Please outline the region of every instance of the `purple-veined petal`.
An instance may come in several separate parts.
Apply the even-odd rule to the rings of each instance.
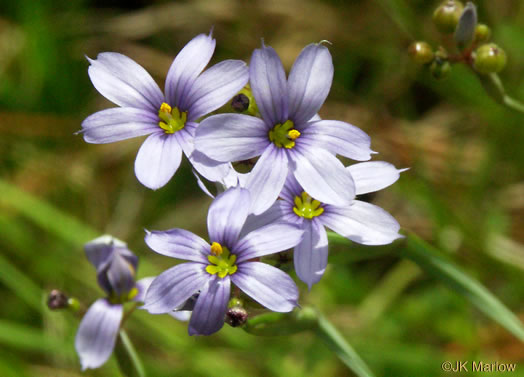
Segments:
[[[306,140],[311,147],[326,149],[332,153],[337,154],[359,161],[364,161],[369,160],[374,152],[370,148],[371,139],[366,133],[357,127],[345,122],[332,120],[321,120],[314,122],[308,123],[301,133],[300,139]]]
[[[93,114],[85,119],[82,123],[82,130],[78,133],[82,133],[85,141],[89,143],[100,144],[109,143],[145,135],[158,131],[158,116],[147,110],[125,107],[127,108],[113,108],[100,111]]]
[[[223,162],[231,162],[249,159],[260,155],[270,144],[267,125],[261,119],[247,115],[237,114],[221,114],[208,117],[201,122],[196,131],[196,136],[194,141],[195,149],[212,159]]]
[[[145,302],[145,299],[147,291],[149,287],[156,277],[148,277],[140,279],[136,282],[137,294],[132,300],[136,302]]]
[[[160,89],[153,79],[144,68],[131,59],[124,55],[112,52],[98,54],[96,61],[88,58],[90,65],[88,72],[91,80],[96,89],[105,97],[112,102],[123,107],[132,107],[157,112],[164,99],[164,97]]]
[[[110,261],[115,247],[123,248],[127,247],[126,243],[110,235],[103,235],[89,242],[84,245],[84,250],[87,258],[93,265],[97,270],[104,267]]]
[[[115,294],[119,296],[129,293],[135,286],[135,277],[136,269],[123,255],[115,250],[112,260],[107,269],[101,273],[107,278],[110,288],[109,294]]]
[[[188,262],[178,265],[165,271],[154,280],[148,289],[145,300],[145,304],[142,308],[147,310],[153,314],[167,313],[175,309],[181,305],[196,292],[204,287],[211,276],[205,270],[206,264]]]
[[[197,172],[203,176],[209,181],[216,182],[221,180],[230,173],[233,168],[230,163],[224,163],[217,161],[211,159],[202,153],[194,150],[194,134],[198,125],[193,122],[188,122],[183,130],[176,133],[176,136],[185,154]]]
[[[191,311],[182,310],[180,311],[173,311],[168,313],[170,316],[180,321],[185,321],[183,322],[189,321],[190,318],[192,313]]]
[[[272,47],[263,45],[260,49],[256,49],[252,55],[249,70],[250,85],[259,110],[264,120],[269,125],[283,124],[288,118],[288,91],[285,73],[281,60],[275,51]]]
[[[158,132],[151,135],[144,141],[137,154],[135,162],[135,174],[138,180],[145,186],[151,189],[155,190],[165,185],[175,173],[180,164],[182,156],[182,150],[176,138],[173,134],[167,134],[162,132]]]
[[[286,223],[272,223],[264,226],[249,233],[236,244],[232,251],[237,257],[237,264],[253,258],[271,254],[289,249],[297,245],[302,240],[303,230],[296,226]]]
[[[198,298],[190,319],[188,330],[189,335],[210,335],[216,332],[222,328],[230,295],[230,278],[226,277],[222,279],[216,277],[210,281],[206,288],[203,289]]]
[[[301,124],[310,120],[318,111],[324,102],[328,95],[330,90],[334,71],[331,54],[327,48],[321,44],[310,44],[304,48],[296,60],[290,72],[288,80],[289,100],[289,118],[293,120],[296,124]]]
[[[290,172],[287,177],[284,186],[279,196],[289,203],[293,203],[296,196],[300,196],[303,191],[304,191],[294,176],[292,172]]]
[[[317,149],[306,154],[301,151],[293,154],[294,164],[294,175],[298,182],[307,193],[315,199],[323,203],[337,205],[346,205],[350,204],[355,195],[355,186],[352,177],[345,169],[342,163],[333,155],[322,149]]]
[[[238,265],[238,270],[235,274],[231,275],[231,279],[239,288],[256,301],[265,307],[273,311],[280,312],[289,312],[296,306],[299,294],[297,286],[287,274],[276,268],[266,264],[258,262],[248,262]]]
[[[98,368],[106,362],[114,349],[115,343],[123,313],[123,308],[121,304],[113,305],[106,299],[99,299],[88,309],[81,322],[75,338],[75,347],[82,366],[82,370],[90,368]]]
[[[327,265],[328,255],[328,241],[326,232],[322,224],[315,219],[311,221],[304,221],[303,225],[305,229],[304,235],[302,241],[294,248],[294,264],[296,273],[300,280],[307,284],[309,289],[320,280],[323,275]]]
[[[254,215],[252,214],[248,216],[240,234],[239,238],[243,238],[247,234],[253,231],[269,224],[277,222],[281,222],[285,214],[282,201],[277,200],[269,209],[258,215]]]
[[[251,199],[249,191],[239,187],[231,188],[217,196],[211,205],[208,212],[207,223],[210,240],[212,242],[217,242],[229,248],[235,244],[248,215]]]
[[[189,231],[182,229],[172,229],[165,231],[154,231],[150,232],[146,230],[145,242],[151,249],[160,254],[175,258],[196,262],[207,263],[207,255],[209,255],[209,251],[210,245],[205,240]]]
[[[357,243],[368,245],[381,245],[388,244],[403,236],[398,233],[400,227],[397,221],[388,213],[380,207],[362,201],[354,200],[350,206],[342,207],[334,207],[330,206],[326,208],[324,213],[319,218],[323,224],[337,233]]]
[[[289,171],[289,167],[288,158],[283,148],[278,148],[271,144],[264,152],[247,178],[245,187],[249,190],[253,199],[250,213],[257,215],[265,211],[274,203],[282,189],[287,175]]]
[[[188,120],[195,120],[217,109],[223,105],[244,87],[249,78],[248,68],[245,62],[238,60],[225,60],[211,67],[201,74],[195,81],[191,88],[183,106],[184,108],[188,108]]]
[[[367,162],[359,163],[346,167],[346,168],[351,174],[354,180],[356,188],[356,194],[358,195],[377,191],[389,186],[398,180],[401,172],[408,170],[409,169],[396,169],[392,164],[381,161],[374,161],[372,162]]]
[[[166,97],[170,105],[178,107],[182,105],[198,75],[202,72],[209,62],[214,52],[216,42],[211,35],[200,34],[187,43],[183,49],[178,54],[171,65],[166,78],[165,89]],[[182,108],[181,111],[186,111],[188,108]]]

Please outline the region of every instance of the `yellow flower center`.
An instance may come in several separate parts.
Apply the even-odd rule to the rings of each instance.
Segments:
[[[288,120],[282,124],[278,124],[273,127],[269,132],[269,137],[270,141],[274,143],[277,147],[290,149],[295,146],[295,140],[300,136],[300,132],[294,128],[294,122]]]
[[[238,269],[235,263],[237,258],[235,254],[230,254],[230,251],[225,247],[216,242],[212,242],[210,249],[211,255],[208,256],[208,260],[211,264],[206,267],[206,272],[212,275],[217,274],[219,278],[225,278],[228,274],[230,275],[234,274]]]
[[[170,134],[174,133],[183,129],[187,120],[187,112],[182,112],[176,107],[171,109],[171,106],[164,102],[160,107],[158,114],[161,121],[158,123],[159,127],[163,129],[165,133]]]
[[[311,219],[314,217],[320,216],[324,211],[324,209],[319,201],[312,198],[305,192],[301,192],[303,193],[299,196],[295,196],[294,201],[295,207],[293,207],[293,210],[296,215],[307,219]]]

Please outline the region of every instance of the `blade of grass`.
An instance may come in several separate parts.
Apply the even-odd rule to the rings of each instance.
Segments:
[[[514,313],[513,313],[479,282],[469,276],[457,266],[446,258],[437,250],[414,234],[408,233],[405,247],[401,249],[401,255],[411,260],[416,263],[425,271],[445,284],[452,289],[466,298],[475,306],[486,315],[505,328],[524,343],[524,326]]]

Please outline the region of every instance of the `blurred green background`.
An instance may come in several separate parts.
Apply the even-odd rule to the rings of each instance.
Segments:
[[[367,199],[389,211],[401,224],[438,248],[496,295],[510,309],[524,320],[524,116],[498,105],[486,95],[475,76],[466,67],[454,66],[449,79],[435,82],[426,71],[410,62],[405,49],[414,40],[426,39],[434,46],[441,42],[430,17],[438,2],[421,0],[215,0],[205,1],[1,0],[0,13],[0,376],[119,376],[114,358],[100,369],[81,373],[73,342],[79,319],[67,312],[50,312],[45,305],[46,293],[58,287],[88,306],[102,294],[95,281],[95,272],[83,255],[82,244],[105,232],[127,241],[130,248],[140,257],[139,278],[160,273],[173,264],[173,260],[151,253],[143,242],[144,228],[162,230],[180,226],[205,236],[205,220],[210,200],[199,191],[186,160],[173,181],[155,193],[143,188],[134,177],[133,162],[141,140],[131,140],[109,145],[89,145],[73,134],[87,115],[113,105],[96,92],[88,79],[86,55],[93,58],[102,51],[121,51],[145,67],[161,86],[174,55],[195,35],[213,29],[218,47],[211,63],[230,58],[248,60],[253,49],[259,47],[261,37],[279,53],[287,70],[305,44],[329,39],[336,70],[332,90],[320,114],[323,118],[345,120],[368,132],[379,159],[410,168],[395,185]],[[469,360],[518,363],[513,376],[524,376],[524,346],[517,338],[487,318],[458,294],[397,255],[398,244],[383,248],[331,246],[330,264],[323,280],[310,291],[301,283],[301,302],[319,308],[334,323],[378,376],[442,376],[442,361]],[[226,325],[218,334],[208,337],[188,337],[186,324],[137,310],[126,326],[151,376],[352,376],[351,372],[312,334],[305,333],[284,337],[256,337]],[[500,76],[513,96],[524,100],[524,2],[519,0],[477,1],[480,21],[492,26],[494,40],[508,53],[508,65]]]

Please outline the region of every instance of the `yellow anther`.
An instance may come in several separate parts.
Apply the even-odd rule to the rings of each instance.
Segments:
[[[159,110],[160,112],[171,113],[172,109],[170,105],[164,102],[161,105]]]
[[[223,252],[222,246],[218,243],[217,242],[213,242],[211,245],[211,253],[217,256],[220,256]]]
[[[300,132],[298,130],[294,129],[293,129],[289,131],[288,134],[289,139],[293,140],[297,139],[300,135]]]

